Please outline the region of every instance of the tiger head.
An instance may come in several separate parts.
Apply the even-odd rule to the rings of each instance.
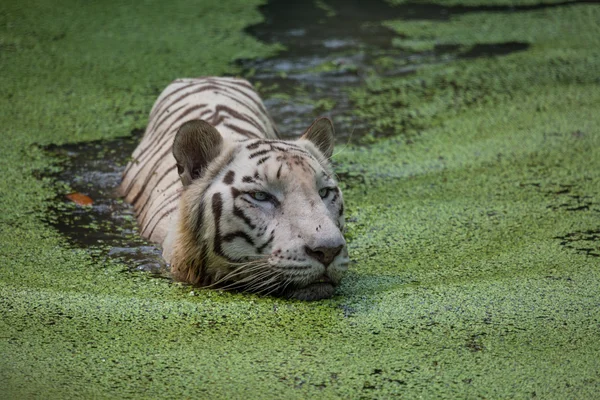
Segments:
[[[229,287],[305,300],[316,300],[331,297],[348,267],[349,259],[344,236],[344,212],[343,199],[329,161],[333,151],[333,127],[329,119],[322,118],[315,121],[299,140],[293,141],[261,139],[229,140],[207,122],[196,120],[184,123],[174,139],[173,152],[184,188],[180,205],[178,228],[171,259],[172,272],[176,279],[202,286]]]

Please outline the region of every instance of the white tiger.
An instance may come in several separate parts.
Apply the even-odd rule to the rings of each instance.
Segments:
[[[275,127],[260,98],[247,81],[241,79],[208,77],[176,80],[163,91],[153,106],[145,134],[126,169],[119,190],[126,200],[134,205],[142,236],[160,244],[174,278],[197,286],[230,287],[306,300],[314,300],[331,297],[348,267],[349,259],[344,236],[344,209],[342,196],[329,162],[333,149],[333,126],[328,118],[317,119],[297,141],[279,140]]]

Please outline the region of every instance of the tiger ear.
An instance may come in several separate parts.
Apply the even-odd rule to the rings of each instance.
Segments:
[[[304,139],[312,142],[321,152],[328,160],[332,155],[334,146],[334,128],[330,118],[322,117],[315,120],[311,126],[305,132],[300,139]]]
[[[183,186],[188,186],[195,179],[201,176],[208,164],[220,154],[223,146],[223,139],[219,132],[210,124],[202,120],[193,120],[185,123],[180,127],[175,137],[173,144],[173,155],[176,159],[178,172]]]

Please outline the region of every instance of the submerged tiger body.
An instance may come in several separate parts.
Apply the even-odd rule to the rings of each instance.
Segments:
[[[301,138],[295,141],[279,140],[273,123],[259,97],[247,81],[234,78],[177,79],[163,91],[152,108],[147,130],[124,173],[119,193],[135,208],[142,236],[160,244],[174,278],[200,286],[230,287],[308,300],[330,297],[348,266],[348,253],[343,235],[344,225],[343,200],[329,162],[333,147],[333,128],[329,119],[319,119],[310,126]]]

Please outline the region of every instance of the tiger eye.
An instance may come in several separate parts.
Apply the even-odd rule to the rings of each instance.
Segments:
[[[321,198],[326,198],[329,193],[330,188],[323,188],[319,190],[319,194]]]
[[[255,192],[251,193],[251,197],[256,200],[259,201],[266,201],[268,198],[268,194],[264,192],[262,192],[258,191],[260,192]]]

